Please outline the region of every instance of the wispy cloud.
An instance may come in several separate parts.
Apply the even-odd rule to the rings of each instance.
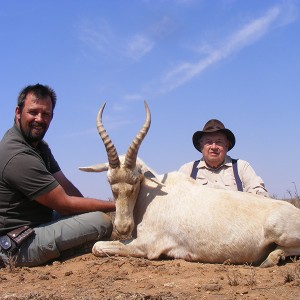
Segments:
[[[89,21],[84,21],[80,24],[79,29],[79,38],[82,44],[90,49],[94,51],[99,52],[108,56],[112,56],[119,59],[123,57],[128,58],[128,57],[136,61],[140,60],[143,56],[150,52],[155,46],[155,40],[151,36],[146,33],[135,33],[128,37],[118,37],[115,33],[113,29],[108,22],[102,20],[99,24],[95,24]]]
[[[79,38],[82,43],[90,48],[103,53],[112,53],[114,48],[115,43],[115,37],[109,25],[106,21],[101,21],[97,26],[89,21],[83,21],[79,28]]]
[[[296,19],[295,13],[292,13],[294,9],[276,6],[267,11],[263,16],[254,20],[235,32],[230,36],[227,39],[219,48],[206,47],[207,55],[197,62],[193,63],[189,62],[184,62],[173,68],[166,73],[162,80],[162,93],[170,91],[182,85],[200,74],[209,67],[226,58],[247,46],[252,44],[261,38],[269,32],[272,26],[282,26],[287,24]]]
[[[132,58],[137,61],[150,52],[154,49],[158,42],[166,37],[171,34],[174,30],[176,26],[172,19],[166,16],[162,16],[161,18],[155,21],[146,29],[127,40],[126,49],[127,56]]]
[[[118,36],[109,22],[104,19],[96,22],[89,20],[82,20],[78,27],[79,39],[83,45],[94,51],[99,52],[108,56],[113,56],[114,58],[129,58],[135,61],[138,61],[153,50],[159,40],[163,39],[174,31],[175,25],[173,21],[169,17],[163,16],[163,17],[155,21],[147,28],[142,29],[138,32],[130,32],[125,36]]]
[[[177,28],[177,24],[176,23],[171,17],[167,16],[163,16],[163,17],[152,24],[149,29],[149,33],[154,39],[159,40],[163,39],[168,36],[172,34],[175,30]]]
[[[138,60],[146,54],[151,51],[155,44],[155,42],[151,39],[145,35],[139,34],[137,34],[131,38],[128,43],[126,47],[127,49],[127,55],[135,60]]]

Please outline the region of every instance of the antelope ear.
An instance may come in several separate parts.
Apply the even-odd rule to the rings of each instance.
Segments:
[[[145,163],[141,158],[137,157],[136,164],[136,166],[141,173],[146,177],[151,178],[157,177],[158,175],[155,171],[145,164]]]
[[[161,186],[165,186],[158,178],[159,175],[153,170],[146,165],[140,158],[137,158],[137,162],[136,165],[139,171],[144,177]]]
[[[148,171],[147,170],[144,174],[143,173],[144,177],[155,183],[160,186],[165,186],[165,184],[160,181],[152,172]]]
[[[107,171],[109,166],[108,162],[103,164],[99,164],[86,167],[79,167],[79,170],[87,172],[100,172]]]

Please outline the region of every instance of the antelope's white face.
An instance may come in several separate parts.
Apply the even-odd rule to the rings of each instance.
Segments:
[[[133,212],[135,205],[140,189],[141,180],[143,180],[143,175],[138,172],[137,167],[132,170],[127,168],[122,164],[121,164],[120,168],[113,169],[109,169],[107,175],[109,183],[110,184],[116,207],[116,213],[114,222],[115,230],[121,235],[130,235],[134,228]]]
[[[89,167],[79,168],[84,171],[95,172],[100,172],[107,170],[107,176],[115,202],[116,210],[114,225],[117,232],[122,235],[130,235],[134,228],[133,210],[140,190],[140,186],[144,176],[137,162],[137,157],[139,148],[150,127],[151,121],[150,109],[145,101],[146,117],[145,123],[132,142],[127,152],[124,156],[118,156],[117,151],[114,145],[106,132],[102,123],[102,114],[105,106],[105,102],[100,109],[97,116],[97,129],[106,149],[108,160],[108,164],[102,164]]]

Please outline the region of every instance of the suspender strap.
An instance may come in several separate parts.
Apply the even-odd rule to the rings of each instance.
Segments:
[[[198,165],[200,160],[198,160],[194,162],[192,170],[190,177],[191,177],[196,180],[197,175],[198,171],[197,166]]]
[[[235,180],[237,185],[238,191],[243,191],[242,181],[241,180],[238,173],[237,164],[237,159],[232,159],[233,172],[234,174]],[[190,177],[191,177],[196,180],[197,175],[198,171],[197,166],[198,165],[200,160],[194,161],[192,171]]]
[[[237,185],[238,191],[243,191],[242,181],[241,180],[238,173],[237,164],[237,159],[232,159],[233,172],[234,174],[235,180]]]

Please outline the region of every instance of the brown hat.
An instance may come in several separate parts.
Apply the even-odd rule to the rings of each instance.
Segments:
[[[228,151],[232,149],[234,147],[235,143],[235,137],[233,133],[228,129],[225,128],[224,124],[220,121],[216,119],[210,119],[205,125],[202,131],[197,131],[193,134],[193,138],[192,138],[194,146],[197,150],[201,152],[200,148],[199,147],[199,141],[203,134],[205,133],[220,132],[224,133],[227,137],[230,143],[228,150]]]

